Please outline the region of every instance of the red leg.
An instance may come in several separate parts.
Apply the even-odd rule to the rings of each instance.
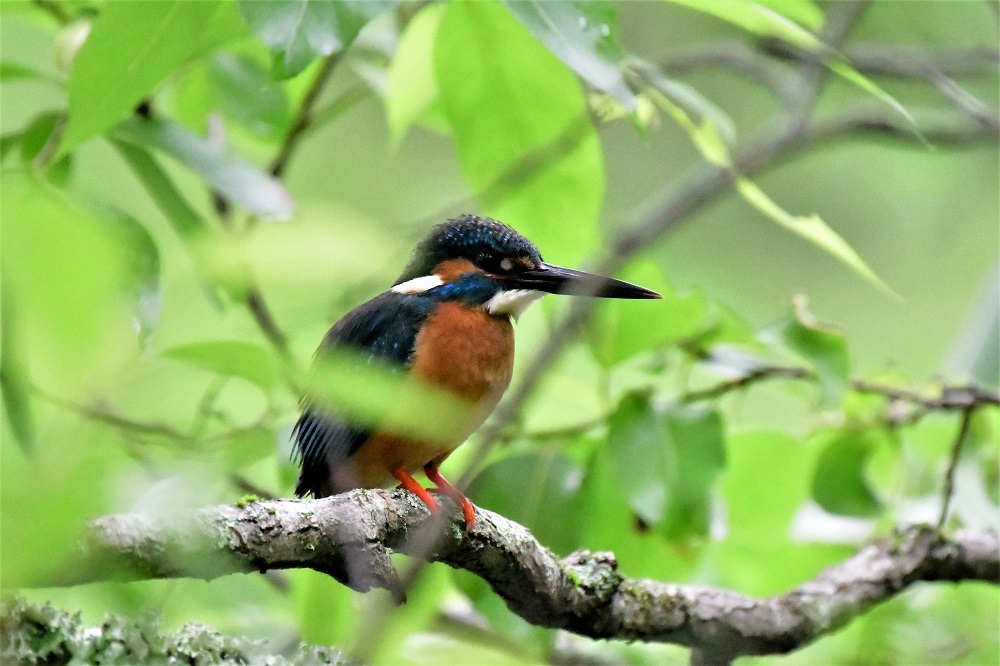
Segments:
[[[399,468],[393,471],[393,476],[400,481],[400,487],[414,493],[428,508],[432,514],[438,512],[439,508],[436,501],[425,488],[423,488],[404,468]]]
[[[468,499],[442,476],[437,468],[433,463],[429,463],[424,468],[425,473],[430,481],[434,482],[439,490],[456,502],[462,509],[466,525],[466,531],[470,532],[474,526],[475,518],[474,507]]]

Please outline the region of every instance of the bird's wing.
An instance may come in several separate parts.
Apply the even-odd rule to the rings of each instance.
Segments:
[[[357,351],[370,362],[379,361],[405,369],[409,367],[418,331],[435,304],[431,299],[392,292],[386,292],[354,309],[335,324],[327,334],[317,354],[320,358],[324,352],[335,349],[345,349]],[[333,492],[332,474],[337,465],[342,463],[358,450],[370,434],[369,430],[352,425],[341,417],[318,409],[307,404],[293,431],[295,456],[301,464],[301,472],[295,491],[298,496],[312,495],[319,498]]]

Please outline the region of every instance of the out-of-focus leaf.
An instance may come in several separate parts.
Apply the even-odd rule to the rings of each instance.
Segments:
[[[741,544],[754,545],[787,543],[792,518],[809,496],[808,475],[811,465],[811,454],[805,445],[785,433],[776,431],[752,431],[729,436],[726,441],[727,466],[722,478],[721,487],[726,506],[728,525],[728,539]]]
[[[708,536],[711,516],[710,492],[716,478],[725,466],[724,430],[721,416],[718,412],[700,407],[675,405],[668,408],[665,414],[667,430],[673,448],[676,467],[669,489],[669,503],[664,519],[656,528],[657,532],[673,540],[691,536]]]
[[[826,48],[813,33],[797,24],[788,17],[763,4],[750,0],[667,0],[667,1],[712,15],[759,36],[778,38],[812,52],[820,52]]]
[[[787,3],[783,0],[773,0],[761,2],[754,0],[667,0],[717,17],[757,35],[778,38],[820,57],[829,69],[843,78],[889,105],[916,128],[915,120],[902,104],[874,82],[853,68],[832,49],[824,44],[811,32],[801,25],[816,31],[822,22],[822,14],[816,6],[809,7],[804,3]],[[819,24],[816,16],[819,11]]]
[[[621,489],[633,511],[647,524],[656,525],[662,521],[667,511],[671,483],[676,479],[677,463],[671,440],[662,416],[656,412],[648,395],[633,393],[624,396],[615,412],[609,417],[608,447],[609,457]]]
[[[35,159],[49,140],[60,121],[62,113],[54,111],[48,111],[39,114],[33,118],[21,134],[20,147],[21,159],[25,162],[30,162]]]
[[[579,547],[582,528],[580,519],[582,512],[580,489],[584,474],[583,466],[551,447],[546,450],[506,457],[486,467],[476,476],[469,489],[469,497],[478,505],[496,512],[529,528],[544,545],[557,553],[566,554]]]
[[[846,61],[835,59],[827,63],[829,69],[844,79],[888,105],[908,121],[913,128],[914,133],[918,138],[924,139],[917,126],[916,121],[910,112],[894,97],[868,77],[852,67]]]
[[[437,33],[446,8],[445,4],[433,4],[422,9],[409,23],[401,35],[397,49],[389,67],[389,83],[385,102],[389,126],[393,141],[398,143],[409,128],[440,98],[434,71],[434,46]]]
[[[798,23],[814,33],[818,33],[824,23],[825,17],[821,7],[813,0],[753,0],[756,4],[762,6]]]
[[[274,434],[266,429],[261,428],[239,433],[225,441],[225,460],[228,468],[234,470],[242,468],[254,463],[266,457],[274,456],[275,452]]]
[[[83,141],[105,131],[123,118],[168,75],[181,65],[246,32],[231,2],[166,0],[158,2],[124,2],[107,4],[95,21],[89,36],[77,55],[68,82],[70,114],[60,150],[66,153]]]
[[[820,402],[822,406],[829,407],[839,403],[847,389],[849,379],[850,363],[846,338],[839,330],[822,324],[806,309],[804,299],[796,299],[794,310],[794,316],[773,330],[776,337],[786,347],[807,360],[815,370],[819,378],[820,386]]]
[[[581,345],[571,345],[550,372],[546,373],[525,412],[522,423],[528,432],[555,431],[580,427],[597,421],[607,414],[608,408],[600,393],[601,370],[587,349]],[[519,325],[518,336],[523,340],[532,334],[527,321],[522,320]],[[544,331],[540,316],[532,320],[541,329],[533,340],[543,339]]]
[[[621,63],[624,57],[618,40],[617,29],[617,11],[614,3],[601,1],[591,2],[570,1],[558,2],[545,2],[538,0],[504,0],[504,4],[531,32],[536,38],[578,75],[594,87],[610,94],[631,112],[636,108],[635,96],[624,80]]]
[[[775,202],[754,183],[741,177],[737,182],[737,189],[746,201],[761,213],[781,226],[797,234],[821,248],[842,262],[881,291],[895,298],[900,298],[865,262],[849,244],[818,215],[798,216],[791,214]]]
[[[702,347],[707,347],[719,344],[727,344],[752,345],[756,344],[755,333],[752,327],[741,317],[729,308],[716,303],[710,303],[706,318],[709,323],[702,333],[693,337],[692,342]]]
[[[30,378],[28,372],[28,352],[19,324],[13,296],[8,288],[0,292],[0,344],[0,389],[2,389],[4,410],[11,430],[18,444],[26,455],[33,452],[35,437],[30,397]]]
[[[190,205],[176,188],[169,176],[157,162],[145,149],[126,140],[112,137],[111,143],[121,154],[176,232],[183,240],[192,257],[207,298],[217,308],[221,308],[219,292],[225,292],[235,300],[242,297],[246,285],[240,266],[234,264],[233,257],[228,257],[220,241],[214,240],[204,219]]]
[[[707,306],[704,298],[700,293],[679,294],[672,289],[659,270],[650,263],[639,263],[623,272],[623,279],[660,292],[665,298],[657,301],[605,299],[598,303],[591,328],[590,342],[595,358],[606,367],[611,367],[639,353],[665,346],[697,333],[704,328]]]
[[[583,523],[587,532],[583,543],[592,550],[608,550],[614,552],[622,570],[633,576],[649,577],[658,580],[673,580],[688,579],[702,560],[703,542],[691,541],[681,547],[669,542],[638,518],[623,493],[619,476],[612,461],[614,452],[606,445],[597,450],[588,467],[583,490],[587,500]]]
[[[211,341],[213,342],[194,343],[165,350],[162,354],[165,358],[176,360],[200,369],[226,376],[242,378],[267,392],[271,391],[277,384],[280,379],[280,372],[273,355],[259,346],[252,343],[239,341]]]
[[[660,85],[646,90],[646,94],[678,124],[688,135],[694,145],[706,161],[715,166],[730,170],[733,166],[728,148],[720,130],[715,124],[711,115],[703,115],[699,123],[692,118],[687,107],[677,102],[669,95],[660,90],[660,86],[670,89],[666,81],[660,81]],[[650,74],[654,81],[658,79],[654,75]]]
[[[241,15],[257,36],[275,55],[275,73],[278,78],[287,78],[298,74],[314,60],[346,49],[369,20],[393,7],[397,0],[239,0],[237,4]]]
[[[45,78],[44,74],[30,67],[19,64],[6,61],[0,62],[0,81],[28,80],[41,78]]]
[[[134,349],[134,332],[129,322],[128,299],[122,288],[129,280],[130,249],[101,211],[76,205],[50,185],[25,173],[9,173],[4,175],[4,189],[2,198],[4,288],[13,295],[26,343],[30,345],[32,378],[45,386],[59,386],[62,395],[71,395],[80,385],[95,382]]]
[[[18,131],[5,134],[0,138],[0,160],[5,159],[7,155],[11,150],[19,145],[22,137],[22,132]]]
[[[683,82],[672,79],[664,74],[660,69],[651,63],[637,58],[630,58],[629,67],[637,72],[646,82],[681,108],[692,118],[695,127],[709,122],[728,143],[735,139],[735,124],[727,113],[704,96],[694,88]]]
[[[125,251],[123,255],[125,259],[125,281],[122,285],[122,290],[130,300],[134,327],[143,346],[148,342],[158,323],[163,296],[160,287],[160,268],[159,251],[153,238],[141,223],[123,211],[112,209],[102,209],[109,226],[115,230]]]
[[[45,174],[49,181],[58,187],[65,188],[69,183],[72,177],[74,160],[73,155],[69,153],[61,156],[45,170]]]
[[[469,404],[455,395],[407,373],[402,373],[398,367],[380,363],[366,354],[341,349],[335,352],[325,351],[314,365],[307,381],[306,392],[312,402],[345,415],[353,423],[363,426],[377,425],[393,432],[425,438],[435,441],[450,441],[467,433],[468,425],[475,415]]]
[[[121,136],[141,145],[153,146],[167,153],[203,178],[210,187],[227,199],[242,206],[253,213],[281,220],[290,219],[294,210],[294,203],[289,193],[280,182],[249,163],[220,149],[177,124],[167,120],[134,118],[125,121],[119,125],[118,132]]]
[[[842,515],[863,517],[876,515],[881,507],[881,502],[868,483],[865,468],[880,441],[875,434],[866,430],[845,429],[840,431],[821,447],[812,484],[812,494],[817,503],[828,512]]]
[[[972,312],[952,346],[944,365],[947,377],[968,377],[987,386],[1000,387],[1000,264],[996,264],[987,274]]]
[[[272,82],[267,71],[249,56],[222,52],[211,58],[208,73],[219,104],[227,116],[235,120],[254,133],[264,136],[276,136],[285,130],[290,118],[288,99],[284,87]]]
[[[537,243],[549,260],[574,266],[597,241],[596,226],[604,195],[604,168],[599,140],[591,122],[586,100],[576,77],[528,32],[506,8],[495,2],[449,3],[437,36],[435,51],[435,71],[446,115],[451,126],[463,173],[486,212],[518,229]]]
[[[179,236],[190,242],[200,238],[207,234],[208,228],[204,220],[187,202],[173,184],[168,175],[150,154],[143,148],[126,141],[112,138],[112,143],[133,170],[136,175]]]
[[[113,487],[108,483],[124,463],[122,449],[111,444],[114,439],[106,430],[89,426],[68,431],[62,428],[56,435],[49,427],[47,437],[41,428],[33,455],[29,457],[18,447],[5,443],[0,448],[0,501],[5,509],[0,525],[0,578],[5,593],[17,588],[43,587],[60,584],[80,564],[74,555],[88,520],[112,508],[106,500]]]

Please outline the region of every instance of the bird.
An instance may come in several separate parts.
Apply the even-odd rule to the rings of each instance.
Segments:
[[[661,299],[661,294],[631,283],[546,263],[533,243],[506,224],[487,217],[465,214],[437,225],[419,243],[393,287],[350,311],[332,326],[317,351],[317,358],[338,351],[359,352],[360,361],[382,364],[414,376],[467,402],[473,407],[468,424],[448,437],[428,438],[404,434],[376,424],[360,424],[331,408],[306,401],[293,431],[293,456],[301,468],[295,490],[296,496],[321,498],[359,488],[384,488],[394,484],[415,494],[433,514],[439,511],[437,500],[412,476],[422,471],[437,490],[461,507],[467,533],[475,526],[475,511],[469,499],[441,475],[439,465],[491,414],[512,379],[514,353],[513,321],[546,294],[571,294],[624,299]]]

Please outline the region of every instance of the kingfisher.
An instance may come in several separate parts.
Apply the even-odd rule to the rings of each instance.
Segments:
[[[437,500],[412,476],[422,470],[435,488],[462,508],[467,532],[475,525],[475,511],[470,501],[440,474],[439,466],[492,412],[511,381],[514,357],[513,322],[532,304],[548,293],[631,299],[662,298],[657,292],[623,281],[545,263],[535,244],[498,220],[467,214],[439,224],[420,243],[392,288],[350,311],[327,332],[316,357],[335,350],[361,352],[361,357],[410,374],[461,399],[471,406],[470,420],[449,437],[432,439],[397,433],[377,425],[359,425],[329,409],[306,404],[293,432],[295,458],[302,468],[295,491],[298,496],[320,498],[358,488],[379,488],[394,485],[412,492],[435,514],[438,510]]]

